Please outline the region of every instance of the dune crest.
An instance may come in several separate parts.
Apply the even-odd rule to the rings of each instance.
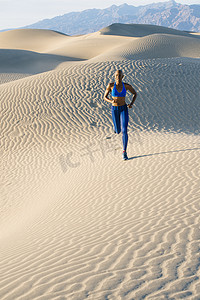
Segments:
[[[190,34],[184,31],[182,31],[166,27],[153,25],[145,24],[127,24],[115,23],[100,30],[99,32],[103,35],[116,35],[120,36],[139,37],[143,37],[148,35],[157,34],[169,34],[183,36],[190,36]]]

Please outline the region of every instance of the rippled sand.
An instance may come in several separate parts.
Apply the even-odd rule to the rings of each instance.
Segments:
[[[0,300],[52,299],[103,299],[199,299],[200,292],[200,226],[199,175],[200,125],[199,118],[200,36],[156,26],[115,24],[94,34],[72,37],[46,30],[16,30],[0,33],[0,129],[1,138],[0,149],[1,158],[0,169]],[[129,110],[129,126],[128,161],[122,161],[122,137],[112,132],[111,105],[103,100],[104,91],[108,83],[114,80],[115,69],[122,69],[125,75],[124,81],[132,84],[138,94],[134,107]],[[125,102],[130,103],[132,96],[128,94]]]

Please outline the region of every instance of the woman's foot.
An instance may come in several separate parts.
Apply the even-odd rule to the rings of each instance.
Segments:
[[[128,157],[126,151],[123,151],[123,155],[122,153],[123,160],[128,160]]]

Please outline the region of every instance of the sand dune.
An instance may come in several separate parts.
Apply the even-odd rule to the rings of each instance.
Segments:
[[[181,36],[185,36],[189,37],[191,33],[187,33],[187,32],[174,29],[161,26],[152,25],[146,24],[126,24],[116,23],[111,25],[100,30],[99,32],[104,35],[116,35],[121,36],[138,37],[142,37],[154,34],[168,34]]]
[[[123,45],[125,42],[132,40],[130,39],[132,38],[128,37],[119,36],[121,37],[112,36],[110,39],[110,36],[102,35],[98,32],[97,33],[89,34],[84,36],[76,37],[71,37],[73,38],[67,40],[63,43],[58,46],[58,45],[52,49],[49,50],[48,53],[52,54],[72,56],[83,60],[92,58],[103,53],[108,50],[112,50],[114,47]]]
[[[20,30],[16,30],[4,32],[0,33],[0,49],[12,49],[25,50],[33,52],[37,52],[41,53],[59,55],[77,59],[88,59],[100,54],[106,50],[110,49],[121,44],[126,41],[131,39],[127,37],[117,37],[113,36],[110,40],[110,37],[101,35],[99,32],[96,33],[78,36],[71,36],[63,35],[53,31],[43,30],[27,29],[22,29]]]
[[[0,34],[0,48],[3,49],[17,49],[34,51],[39,52],[45,52],[49,47],[49,45],[60,43],[62,41],[70,38],[71,37],[64,34],[49,30],[27,29],[15,29],[17,30],[13,30],[2,32]]]
[[[33,38],[35,46],[31,48],[32,39],[22,39],[23,31],[10,32],[13,40],[20,33],[18,50],[11,39],[6,37],[8,50],[0,46],[1,85],[0,112],[1,123],[0,205],[0,300],[87,299],[138,299],[199,299],[200,292],[199,253],[200,238],[199,167],[200,160],[199,83],[200,71],[199,50],[199,39],[167,32],[155,32],[159,28],[145,25],[127,26],[127,36],[108,35],[101,32],[77,37],[69,37],[46,31],[34,31]],[[129,127],[128,161],[121,160],[122,144],[121,135],[113,134],[110,104],[102,100],[107,83],[114,80],[113,75],[116,69],[123,69],[125,76],[124,81],[133,85],[139,95],[133,109],[129,111]],[[130,28],[140,31],[140,37],[130,37]],[[120,34],[125,35],[125,26],[114,24]],[[126,103],[131,102],[131,95],[127,94]]]
[[[189,37],[176,36],[163,34],[152,34],[154,35],[149,35],[139,39],[130,41],[123,45],[124,46],[117,47],[101,54],[99,57],[95,57],[95,59],[111,60],[136,59],[170,58],[175,57],[183,57],[200,58],[200,40]]]
[[[67,61],[88,60],[97,61],[129,59],[139,59],[177,57],[189,57],[196,58],[200,57],[200,40],[198,36],[176,30],[158,26],[133,24],[114,24],[95,33],[79,36],[70,37],[53,31],[29,29],[14,30],[0,33],[0,73],[4,73],[35,74],[51,70],[55,68],[61,63]],[[3,77],[1,83],[5,82]]]

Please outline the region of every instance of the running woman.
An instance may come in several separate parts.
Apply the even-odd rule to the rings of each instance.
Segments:
[[[128,135],[127,130],[129,118],[128,112],[128,108],[132,108],[132,106],[136,99],[137,95],[136,91],[134,89],[130,84],[121,82],[123,77],[124,77],[122,70],[117,70],[115,73],[115,82],[109,83],[106,89],[104,96],[104,100],[112,104],[111,110],[112,114],[112,118],[114,126],[114,132],[118,134],[121,132],[121,128],[122,128],[122,132],[123,152],[123,160],[127,160],[128,159],[126,149],[127,151]],[[133,97],[131,103],[127,105],[125,101],[126,91],[130,91],[133,95]],[[108,96],[109,92],[111,92],[112,99],[109,99]]]

